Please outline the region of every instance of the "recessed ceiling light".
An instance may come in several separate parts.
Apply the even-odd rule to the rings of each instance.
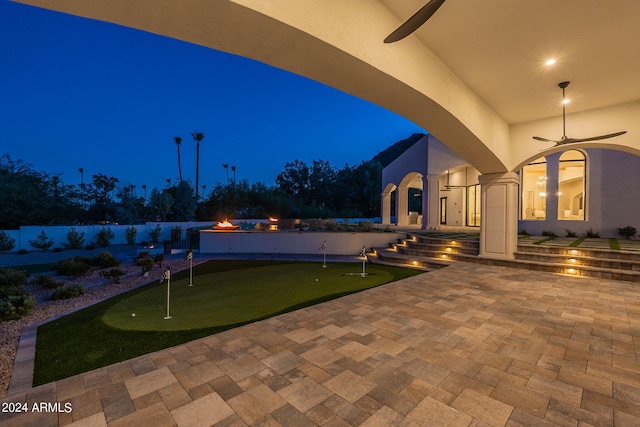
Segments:
[[[548,59],[545,63],[545,65],[550,66],[555,64],[556,62],[556,60],[554,59]]]

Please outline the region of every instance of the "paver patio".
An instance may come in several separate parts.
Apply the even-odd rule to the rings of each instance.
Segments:
[[[127,426],[286,425],[445,426],[640,425],[640,289],[632,283],[590,278],[569,277],[539,272],[462,263],[184,344],[3,398],[1,402],[52,403],[71,403],[71,412],[0,414],[0,425],[24,425]]]

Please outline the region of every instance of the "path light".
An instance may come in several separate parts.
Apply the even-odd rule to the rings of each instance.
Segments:
[[[170,267],[167,267],[166,271],[164,272],[160,281],[160,283],[164,282],[166,279],[167,283],[167,305],[166,303],[167,310],[166,315],[163,319],[167,320],[172,318],[170,314],[170,286],[171,276]]]

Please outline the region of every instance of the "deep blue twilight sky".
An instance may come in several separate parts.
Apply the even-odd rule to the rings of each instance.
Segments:
[[[181,146],[183,177],[195,182],[195,144],[190,133],[202,131],[200,184],[207,184],[207,193],[218,183],[227,182],[223,163],[237,166],[237,179],[275,185],[275,178],[287,163],[299,159],[309,164],[315,159],[327,160],[336,167],[358,164],[397,141],[424,130],[403,118],[374,105],[315,82],[254,61],[144,32],[0,0],[0,153],[31,163],[36,170],[59,176],[66,184],[79,184],[79,167],[84,168],[87,183],[96,172],[116,177],[126,184],[162,188],[168,178],[177,179],[178,175],[175,135],[184,138]]]

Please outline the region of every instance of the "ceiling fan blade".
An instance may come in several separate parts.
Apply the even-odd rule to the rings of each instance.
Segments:
[[[444,2],[446,0],[431,0],[419,10],[386,38],[385,37],[384,43],[392,43],[401,40],[411,34],[426,22],[438,9]]]
[[[549,142],[558,143],[559,141],[544,138],[540,137],[534,136],[532,138],[539,141],[545,142]]]
[[[585,142],[599,140],[607,139],[615,137],[622,135],[626,133],[626,131],[619,131],[621,132],[617,132],[609,134],[598,136],[586,138],[577,138],[572,140],[571,142]]]

